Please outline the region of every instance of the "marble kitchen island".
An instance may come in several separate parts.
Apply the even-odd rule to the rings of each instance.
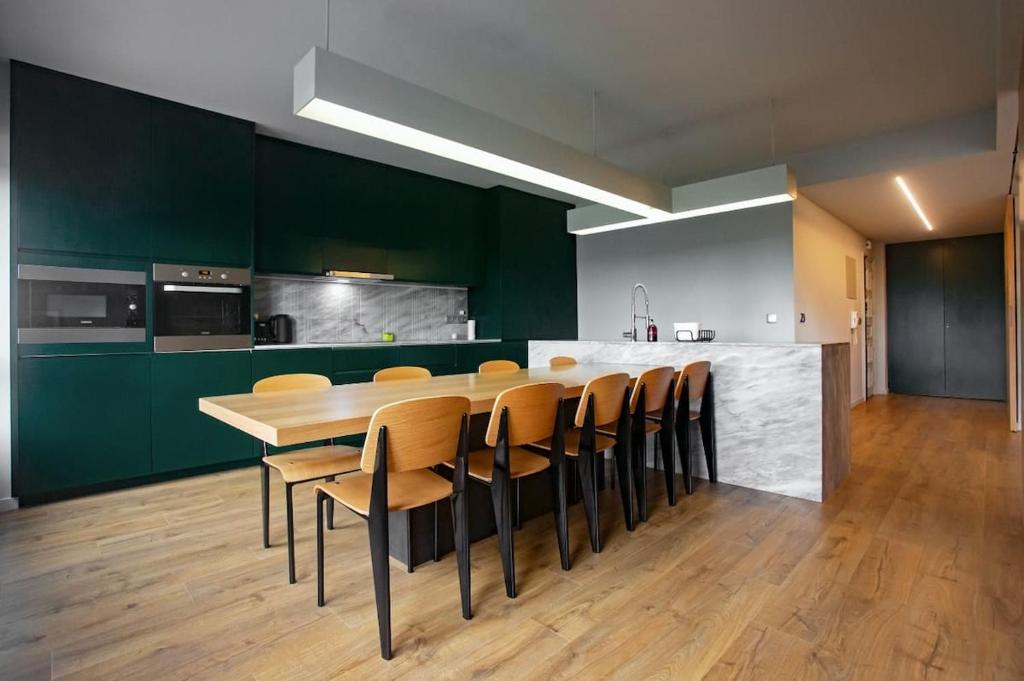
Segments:
[[[551,356],[570,355],[582,363],[666,364],[678,368],[693,361],[710,360],[714,379],[719,481],[725,483],[821,502],[842,483],[849,471],[850,344],[770,344],[714,342],[706,343],[602,341],[529,341],[529,366],[546,366]],[[699,438],[694,438],[694,475],[707,478]]]

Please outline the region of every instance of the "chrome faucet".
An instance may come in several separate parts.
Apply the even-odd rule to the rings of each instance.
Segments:
[[[650,324],[649,301],[649,296],[645,285],[641,283],[636,283],[632,289],[631,300],[631,324],[632,330],[631,337],[632,343],[638,340],[637,336],[636,319],[645,319],[644,327],[645,341],[647,330]],[[643,292],[645,307],[645,315],[636,315],[636,294],[638,289]]]

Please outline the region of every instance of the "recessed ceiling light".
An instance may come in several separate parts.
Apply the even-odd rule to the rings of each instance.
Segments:
[[[933,231],[933,227],[906,183],[901,176],[896,176],[895,181],[902,191],[918,216],[929,231]]]

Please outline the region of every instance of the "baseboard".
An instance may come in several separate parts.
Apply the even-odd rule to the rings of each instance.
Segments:
[[[866,401],[862,398],[855,401],[851,402],[851,409],[865,402]]]
[[[9,497],[0,499],[0,512],[11,511],[18,509],[19,505],[17,498]]]

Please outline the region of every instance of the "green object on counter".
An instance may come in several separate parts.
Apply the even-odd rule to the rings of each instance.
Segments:
[[[385,331],[386,332],[382,332],[382,342],[395,342],[395,335],[393,332],[389,332]]]

